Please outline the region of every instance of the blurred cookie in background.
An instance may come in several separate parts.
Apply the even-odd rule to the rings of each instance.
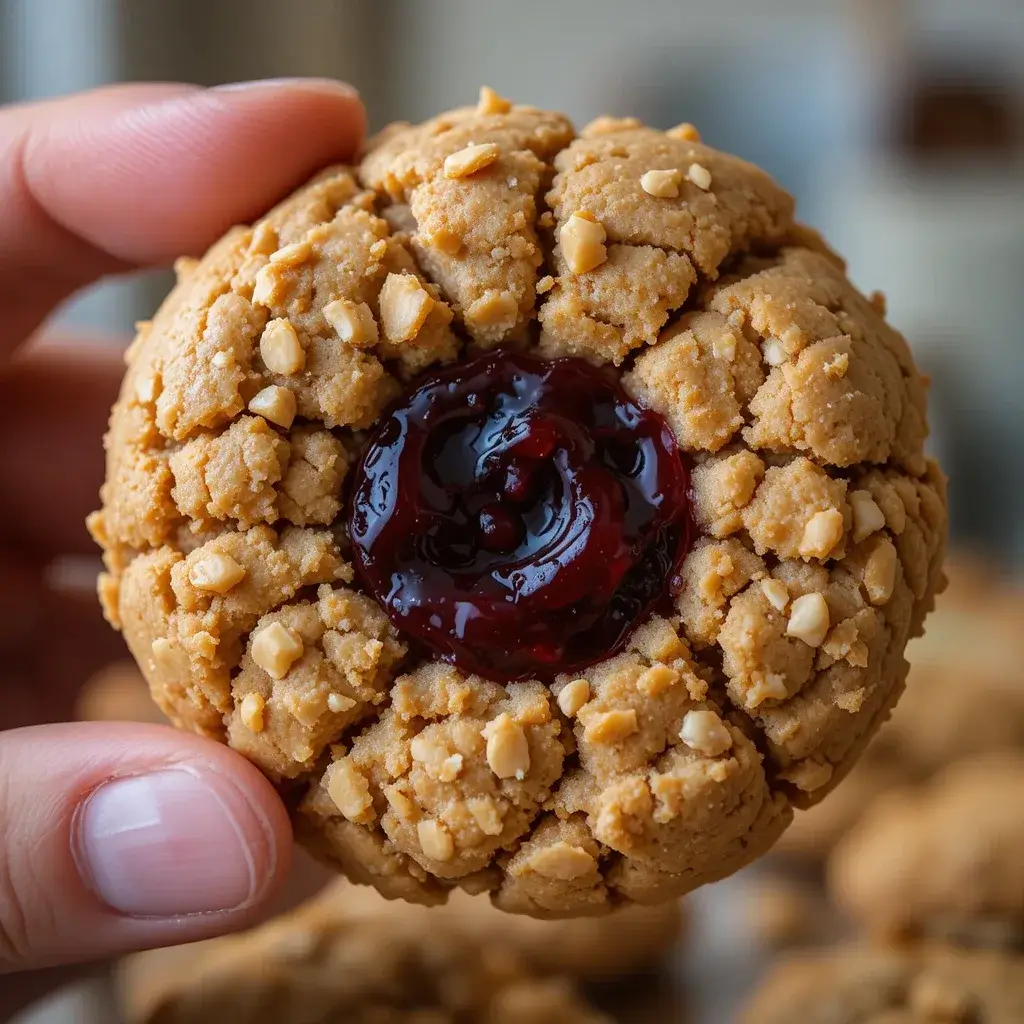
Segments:
[[[840,788],[810,810],[799,812],[774,849],[782,856],[810,864],[822,864],[837,841],[855,824],[874,797],[893,786],[922,783],[948,764],[987,750],[1024,748],[1024,589],[999,577],[991,567],[962,554],[947,566],[950,583],[927,622],[925,634],[908,645],[907,654],[911,667],[905,692],[894,712]]]
[[[445,906],[430,908],[384,899],[371,889],[336,881],[316,898],[292,913],[241,935],[130,956],[120,968],[118,986],[129,1024],[207,1021],[230,1024],[269,1020],[285,1024],[327,1021],[362,1021],[371,1010],[383,1021],[421,1021],[417,1016],[386,1016],[412,1008],[435,1013],[437,1021],[605,1020],[588,1009],[574,988],[575,979],[606,982],[634,972],[654,970],[682,933],[682,915],[677,904],[633,908],[604,918],[546,922],[495,911],[487,899],[456,892]],[[516,1017],[533,992],[528,1015]]]
[[[364,899],[352,887],[340,882],[315,900],[259,928],[233,936],[130,956],[119,967],[118,988],[125,1017],[129,1024],[251,1024],[272,1020],[276,1024],[459,1024],[479,1021],[488,1024],[602,1024],[611,1020],[592,1008],[569,978],[538,978],[518,959],[511,946],[480,941],[471,931],[460,931],[452,914],[443,921],[425,918],[431,911],[402,904],[389,905],[382,898]],[[423,911],[411,920],[398,911]]]
[[[1024,1019],[1024,958],[1000,951],[966,951],[939,947],[915,950],[901,949],[842,947],[794,954],[773,968],[740,1014],[739,1024],[892,1024],[1020,1024]]]
[[[830,884],[834,900],[871,933],[886,938],[930,938],[964,944],[1024,949],[1024,752],[995,752],[953,764],[924,786],[895,790],[880,797],[835,849],[829,864]]]
[[[111,663],[90,677],[80,692],[76,704],[76,719],[84,721],[134,721],[167,724],[167,720],[152,699],[144,679],[133,661],[125,660]]]
[[[354,917],[372,919],[423,936],[439,930],[458,934],[474,945],[507,954],[535,974],[559,974],[587,980],[606,980],[656,968],[683,933],[683,914],[680,902],[628,907],[604,918],[545,920],[497,911],[486,896],[471,896],[461,891],[454,891],[445,905],[428,907],[382,898],[374,889],[338,881],[330,885],[317,899],[318,913],[328,919],[333,913],[340,922]]]
[[[821,886],[805,877],[768,871],[755,873],[745,906],[745,926],[762,951],[775,951],[797,946],[816,945],[834,941],[843,934],[843,924],[836,909]]]

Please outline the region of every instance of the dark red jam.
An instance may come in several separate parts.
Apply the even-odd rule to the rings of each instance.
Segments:
[[[440,657],[468,671],[504,682],[581,670],[622,648],[632,630],[669,594],[691,538],[687,467],[663,418],[631,401],[615,376],[574,358],[547,362],[499,350],[429,378],[384,418],[369,440],[356,472],[348,526],[360,577],[398,627]]]

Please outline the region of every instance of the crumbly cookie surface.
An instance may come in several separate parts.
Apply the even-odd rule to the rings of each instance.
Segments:
[[[831,887],[836,900],[871,930],[884,936],[924,936],[974,945],[1024,946],[1024,866],[1020,854],[1024,844],[1024,753],[1007,751],[980,755],[947,768],[926,786],[892,791],[879,798],[835,850],[829,863]]]
[[[107,440],[108,476],[91,526],[108,562],[99,590],[109,621],[121,628],[163,711],[178,724],[231,743],[279,784],[307,844],[354,879],[417,902],[441,903],[453,887],[488,893],[503,909],[540,916],[597,915],[629,902],[660,902],[733,871],[771,847],[797,807],[817,802],[846,772],[903,690],[906,640],[919,631],[941,580],[946,514],[943,477],[924,457],[925,389],[904,341],[848,282],[837,259],[793,219],[792,200],[757,168],[704,146],[689,125],[661,133],[630,120],[600,119],[577,135],[561,115],[512,105],[485,89],[480,104],[414,127],[394,125],[372,141],[361,167],[326,171],[252,227],[234,229],[201,260],[181,263],[179,285],[135,341]],[[629,392],[665,417],[693,464],[693,512],[700,535],[686,561],[675,609],[637,629],[625,651],[575,677],[503,686],[415,656],[373,600],[358,590],[347,558],[340,496],[366,429],[416,373],[502,343],[618,367]]]
[[[389,904],[372,894],[359,894],[346,885],[332,888],[284,917],[238,935],[134,955],[123,961],[117,973],[118,992],[127,1024],[253,1024],[271,1020],[279,1024],[335,1021],[356,1024],[607,1024],[611,1019],[590,1006],[568,976],[559,976],[549,968],[540,976],[520,956],[519,942],[492,928],[463,927],[455,912]],[[491,909],[492,918],[510,919]]]
[[[788,1024],[796,1019],[811,1024],[957,1024],[1012,1024],[1024,1018],[1024,957],[994,951],[968,952],[939,947],[914,950],[866,947],[833,949],[794,955],[773,969],[739,1017],[741,1024]]]
[[[959,553],[946,565],[950,584],[938,599],[925,635],[909,643],[907,652],[910,668],[905,692],[890,721],[883,726],[841,788],[808,811],[797,814],[776,849],[800,861],[823,862],[843,835],[856,824],[873,799],[890,788],[922,784],[948,765],[990,751],[1024,748],[1024,639],[1019,628],[1024,612],[1024,597],[1019,588],[1002,580],[992,567]]]

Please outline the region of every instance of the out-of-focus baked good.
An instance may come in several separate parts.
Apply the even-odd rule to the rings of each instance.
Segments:
[[[970,944],[993,944],[1024,948],[1024,751],[981,755],[952,765],[923,786],[890,791],[877,799],[835,849],[828,866],[833,896],[860,924],[885,937],[928,937]]]
[[[1017,1024],[1024,1019],[1024,958],[996,951],[965,951],[939,948],[913,951],[881,948],[841,948],[795,953],[771,969],[741,1014],[739,1024],[959,1024]]]
[[[473,926],[461,931],[453,915],[442,912],[436,922],[428,909],[388,903],[374,893],[357,894],[345,883],[287,915],[246,933],[132,956],[123,961],[118,974],[118,988],[128,1024],[380,1024],[610,1024],[610,1019],[591,1007],[569,978],[532,973],[519,959],[514,944],[484,942]]]

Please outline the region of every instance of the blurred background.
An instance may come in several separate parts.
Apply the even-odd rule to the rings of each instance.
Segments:
[[[859,287],[887,293],[891,320],[907,335],[932,378],[933,444],[952,478],[953,527],[957,539],[994,556],[1006,569],[1024,563],[1024,519],[1021,496],[1024,363],[1018,308],[1024,276],[1024,9],[1019,0],[695,0],[653,0],[625,5],[614,0],[522,0],[501,4],[459,0],[0,0],[0,96],[5,102],[52,96],[116,80],[179,79],[208,84],[263,76],[324,75],[347,79],[362,90],[375,128],[395,118],[418,120],[451,106],[472,102],[482,82],[519,101],[564,109],[579,125],[598,113],[634,114],[659,127],[691,120],[709,142],[760,163],[795,193],[804,219],[819,228],[848,260]],[[166,278],[150,274],[139,281],[103,286],[68,310],[67,317],[90,326],[125,332],[155,308],[167,286]]]
[[[796,195],[803,220],[819,228],[847,261],[857,286],[886,293],[890,320],[906,335],[932,380],[932,446],[950,477],[954,544],[985,556],[996,575],[1024,569],[1024,336],[1019,318],[1024,278],[1024,4],[1019,0],[658,0],[627,4],[612,0],[291,0],[0,0],[0,101],[13,102],[53,96],[109,82],[142,79],[186,80],[206,84],[260,77],[323,75],[346,79],[362,90],[374,129],[393,119],[419,120],[448,107],[474,102],[482,82],[517,101],[562,109],[580,125],[599,113],[631,114],[662,128],[687,120],[697,125],[705,141],[761,164]],[[754,884],[746,873],[686,901],[697,923],[680,969],[692,1021],[725,1022],[738,992],[760,971],[763,951],[754,936],[742,932]],[[105,283],[70,304],[61,316],[82,326],[129,335],[133,321],[150,315],[168,288],[168,276],[158,270],[125,282]],[[728,985],[704,984],[727,973]]]

